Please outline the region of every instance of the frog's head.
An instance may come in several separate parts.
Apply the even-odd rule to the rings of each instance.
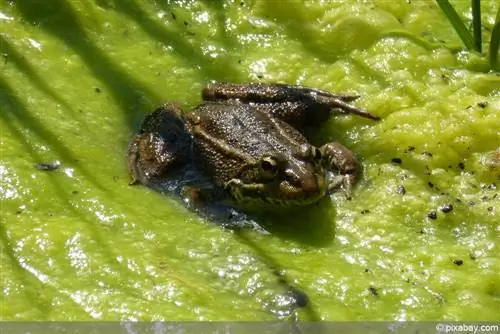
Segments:
[[[243,167],[237,178],[232,179],[225,184],[225,188],[230,192],[237,205],[254,210],[269,210],[302,206],[313,203],[325,196],[327,189],[326,171],[323,166],[320,150],[310,145],[305,144],[292,154],[288,155],[277,152],[264,155]]]

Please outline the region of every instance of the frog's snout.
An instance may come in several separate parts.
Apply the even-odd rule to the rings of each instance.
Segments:
[[[293,196],[294,194],[300,197],[305,198],[313,198],[317,196],[322,194],[326,183],[323,176],[313,173],[308,172],[298,173],[303,170],[286,170],[286,182],[293,190],[289,189],[285,189],[285,193]]]

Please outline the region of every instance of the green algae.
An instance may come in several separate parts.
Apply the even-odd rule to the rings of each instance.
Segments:
[[[500,297],[500,265],[497,184],[500,117],[500,78],[493,73],[480,73],[484,62],[463,51],[457,52],[458,39],[437,6],[429,2],[388,1],[323,3],[319,1],[290,2],[266,1],[150,1],[17,1],[0,4],[0,49],[2,56],[0,83],[1,180],[0,267],[3,293],[0,302],[0,320],[268,320],[294,317],[287,313],[285,290],[269,264],[276,266],[289,282],[309,295],[309,306],[295,311],[301,320],[497,320]],[[176,101],[187,110],[200,102],[200,88],[208,81],[278,81],[361,95],[358,105],[384,118],[377,123],[349,116],[333,118],[314,140],[338,140],[354,150],[363,162],[364,175],[349,202],[340,194],[332,195],[333,205],[322,203],[308,212],[270,227],[270,236],[251,231],[236,233],[221,228],[190,213],[176,200],[142,187],[129,187],[124,162],[127,142],[145,114],[164,101]],[[34,169],[37,162],[61,161],[61,168],[50,172]],[[484,22],[493,22],[496,9],[493,0],[483,10]],[[441,210],[451,203],[453,210],[446,213]],[[429,218],[430,211],[436,211],[436,219]]]

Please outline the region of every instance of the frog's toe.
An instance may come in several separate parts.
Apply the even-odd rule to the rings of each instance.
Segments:
[[[328,191],[328,193],[332,193],[338,190],[339,188],[345,195],[346,199],[350,200],[352,197],[352,190],[356,180],[356,178],[351,175],[336,175],[329,180]]]
[[[347,197],[350,198],[353,187],[360,172],[361,168],[356,158],[352,152],[340,143],[332,142],[324,145],[320,148],[326,168],[336,175],[329,181],[329,188],[330,192],[340,188],[344,191]]]
[[[138,137],[141,135],[135,135],[132,139],[129,145],[126,158],[128,171],[129,171],[130,179],[129,185],[134,185],[142,183],[141,181],[144,177],[142,172],[138,165],[139,151],[139,142]]]
[[[333,109],[339,109],[342,113],[358,115],[358,116],[374,120],[380,120],[380,117],[373,114],[363,109],[352,106],[348,103],[355,100],[360,96],[352,95],[335,95],[331,94],[330,96],[319,94],[314,97],[315,101],[321,105],[325,105]]]

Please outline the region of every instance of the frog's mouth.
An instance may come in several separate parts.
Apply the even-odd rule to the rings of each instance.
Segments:
[[[318,175],[313,179],[306,183],[302,183],[300,186],[294,185],[285,180],[278,181],[267,183],[257,183],[245,184],[241,179],[233,179],[226,183],[225,188],[228,189],[237,204],[246,207],[255,207],[261,209],[286,208],[302,206],[308,205],[316,202],[325,196],[327,191],[327,186],[326,177]]]

